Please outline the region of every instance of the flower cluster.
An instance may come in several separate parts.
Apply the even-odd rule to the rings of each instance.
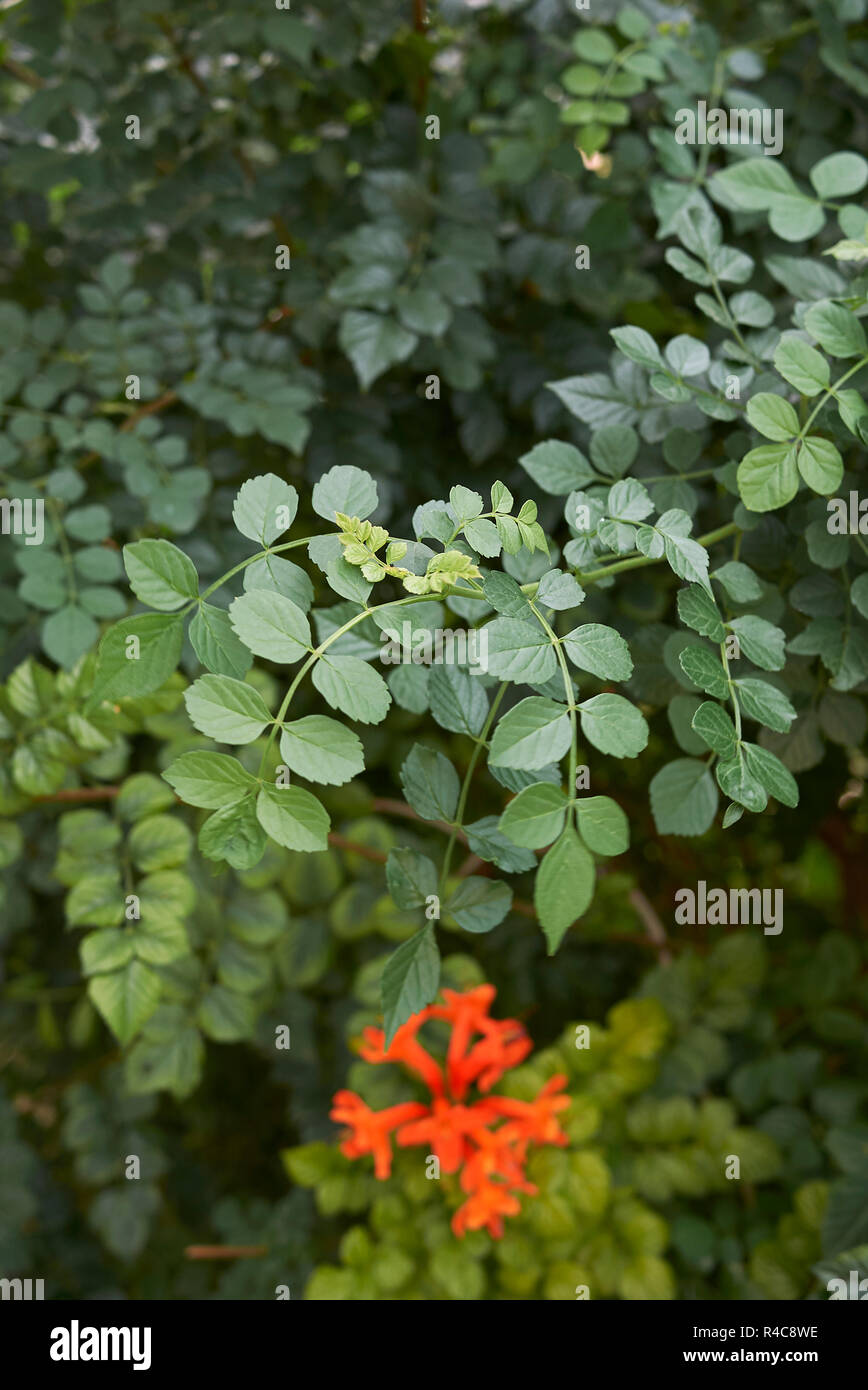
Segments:
[[[496,1238],[503,1233],[503,1217],[519,1213],[518,1193],[535,1194],[537,1189],[525,1178],[524,1166],[531,1144],[567,1145],[567,1138],[556,1117],[571,1103],[563,1092],[567,1077],[552,1076],[531,1103],[489,1093],[503,1075],[527,1056],[533,1044],[517,1020],[494,1020],[488,1015],[496,990],[488,983],[461,993],[444,988],[441,1002],[414,1014],[397,1032],[387,1049],[382,1029],[365,1028],[361,1054],[365,1061],[402,1063],[425,1083],[430,1093],[430,1103],[410,1101],[376,1112],[351,1090],[336,1093],[331,1118],[349,1128],[341,1149],[349,1159],[372,1154],[376,1178],[388,1179],[391,1169],[391,1135],[400,1147],[424,1145],[437,1157],[442,1174],[460,1173],[460,1187],[468,1196],[451,1221],[456,1236],[484,1227]],[[419,1029],[430,1019],[446,1020],[452,1027],[444,1064],[439,1063],[418,1040]],[[482,1096],[471,1098],[472,1087]]]

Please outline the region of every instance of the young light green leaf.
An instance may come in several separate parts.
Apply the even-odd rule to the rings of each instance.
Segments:
[[[742,651],[754,665],[769,671],[781,670],[785,664],[785,649],[786,637],[784,632],[773,624],[755,615],[745,615],[731,621],[727,624],[731,631],[736,634]]]

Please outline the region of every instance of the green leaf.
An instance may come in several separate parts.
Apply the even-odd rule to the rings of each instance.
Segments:
[[[775,671],[782,669],[785,664],[785,633],[773,624],[755,615],[744,615],[729,622],[728,627],[737,636],[742,653],[755,665],[765,670]]]
[[[225,804],[205,821],[199,832],[198,847],[205,858],[214,861],[225,861],[241,873],[255,866],[263,856],[267,845],[266,834],[257,817],[255,798],[251,795]]]
[[[772,393],[761,393],[749,399],[746,409],[748,419],[755,429],[767,438],[776,442],[788,441],[799,434],[799,426],[798,417],[792,405],[781,397]]]
[[[823,356],[797,336],[787,334],[782,337],[774,354],[774,365],[780,374],[803,395],[813,397],[830,385],[830,371],[829,364]]]
[[[314,782],[335,785],[342,785],[364,770],[364,752],[358,736],[333,719],[320,715],[310,715],[283,726],[280,738],[281,757],[291,770]]]
[[[557,659],[551,642],[545,631],[538,624],[507,617],[497,617],[484,630],[488,635],[488,672],[500,679],[525,683],[542,684],[554,674],[557,664]]]
[[[189,636],[192,647],[202,665],[213,673],[243,679],[252,664],[249,650],[234,633],[227,612],[204,602],[199,607],[189,626]]]
[[[432,926],[428,922],[415,935],[401,945],[390,957],[384,966],[381,981],[381,994],[384,1019],[385,1045],[389,1046],[398,1028],[412,1016],[432,1002],[436,996],[440,977],[440,958]]]
[[[359,722],[378,725],[385,717],[392,699],[384,678],[366,662],[356,657],[326,654],[313,665],[311,676],[312,683],[330,706]]]
[[[341,512],[347,516],[365,519],[375,510],[378,504],[377,485],[369,473],[352,465],[336,465],[323,474],[313,488],[312,505],[315,512],[330,522],[335,523],[335,512]]]
[[[804,326],[826,352],[837,358],[847,358],[866,355],[868,351],[864,329],[852,311],[828,299],[812,305],[804,315]]]
[[[571,739],[571,728],[568,714],[564,706],[544,697],[530,696],[521,701],[498,721],[490,746],[489,763],[493,766],[534,769],[559,760],[569,748]]]
[[[538,444],[518,461],[538,487],[550,494],[564,496],[575,490],[580,490],[594,478],[594,471],[585,456],[573,445],[555,440],[551,440]]]
[[[469,545],[480,555],[490,558],[500,554],[502,546],[501,538],[497,528],[494,523],[486,519],[480,519],[466,523],[463,529],[465,538]]]
[[[667,561],[674,573],[679,577],[704,588],[710,589],[707,575],[709,562],[708,552],[700,543],[687,536],[664,534],[664,548]],[[658,522],[659,529],[662,518]]]
[[[536,868],[536,858],[530,850],[517,846],[501,832],[498,815],[490,815],[466,824],[464,828],[470,850],[482,860],[494,864],[508,873],[521,873]]]
[[[442,820],[451,823],[456,810],[460,787],[458,776],[452,765],[444,755],[416,743],[404,762],[401,771],[401,781],[407,801],[424,820]]]
[[[298,508],[298,495],[295,487],[269,472],[247,480],[238,491],[233,507],[233,521],[241,534],[265,547],[270,545],[291,526]]]
[[[535,879],[534,900],[538,918],[546,939],[550,956],[556,952],[570,926],[582,916],[592,901],[595,884],[595,871],[593,859],[571,826],[567,826],[558,840],[548,851],[542,860]]]
[[[253,1001],[247,996],[217,983],[209,989],[198,1008],[196,1018],[199,1025],[207,1036],[217,1042],[229,1043],[243,1040],[252,1036],[255,1024],[256,1013]]]
[[[712,192],[721,191],[727,200],[739,208],[754,211],[767,211],[775,206],[776,201],[799,196],[798,188],[784,166],[771,157],[766,156],[739,161],[713,176],[710,186]]]
[[[314,590],[309,576],[300,566],[272,552],[245,567],[243,574],[243,589],[264,589],[281,593],[305,612],[310,608],[314,598]],[[339,548],[338,538],[322,537],[325,541],[333,540]]]
[[[603,680],[628,680],[633,672],[633,664],[627,643],[614,628],[592,622],[576,628],[562,638],[563,647],[573,663],[581,669],[589,672]]]
[[[840,152],[824,157],[811,169],[809,177],[818,196],[824,199],[846,198],[860,191],[868,181],[868,162],[859,155],[851,152]]]
[[[425,855],[408,847],[390,850],[386,865],[386,877],[390,893],[397,907],[406,910],[424,906],[428,898],[438,893],[438,877],[436,865]]]
[[[286,848],[308,852],[324,851],[328,845],[329,817],[324,807],[309,791],[295,787],[281,788],[266,785],[260,792],[257,801],[256,812],[259,822],[273,840]]]
[[[272,717],[259,693],[250,685],[230,677],[214,675],[206,675],[196,680],[183,694],[188,714],[196,729],[218,742],[233,744],[244,744],[252,742],[261,734],[266,725],[272,722]]]
[[[99,635],[99,627],[91,616],[76,604],[68,604],[57,611],[44,621],[41,631],[41,645],[46,654],[59,665],[68,671],[77,663],[81,656],[93,646]],[[86,590],[78,596],[84,601]]]
[[[83,974],[92,975],[116,971],[127,965],[133,959],[133,946],[132,935],[129,931],[116,928],[92,931],[81,942],[80,951]]]
[[[734,681],[734,685],[743,713],[778,733],[787,733],[796,717],[796,711],[786,695],[768,682],[755,678],[745,678]]]
[[[718,792],[710,772],[704,763],[693,759],[677,759],[664,766],[653,778],[649,789],[652,812],[658,833],[686,836],[697,836],[705,833],[712,825],[718,804]]]
[[[743,604],[753,602],[762,596],[762,588],[758,579],[753,570],[742,562],[730,561],[713,572],[711,577],[721,583],[727,595],[734,603]]]
[[[183,802],[196,807],[215,809],[239,799],[256,786],[256,781],[234,757],[224,754],[203,751],[186,753],[172,762],[162,775]]]
[[[645,330],[634,326],[627,326],[610,330],[610,335],[615,341],[621,352],[632,361],[652,371],[665,371],[665,364],[655,341]]]
[[[586,594],[573,575],[553,568],[546,572],[539,581],[536,597],[538,604],[559,611],[569,610],[579,606],[584,602]]]
[[[198,579],[195,566],[188,556],[170,542],[160,539],[147,539],[124,546],[123,561],[131,587],[140,601],[153,608],[167,612],[172,612],[198,596]]]
[[[597,854],[608,856],[621,854],[629,848],[629,822],[623,810],[612,798],[605,796],[595,796],[579,799],[575,802],[579,833],[586,846]]]
[[[753,774],[747,764],[743,746],[739,746],[730,758],[719,760],[715,769],[717,780],[721,790],[733,801],[753,812],[764,811],[767,804],[768,796],[761,782]]]
[[[502,921],[509,911],[512,901],[512,892],[505,883],[479,876],[470,876],[463,880],[443,909],[465,930],[475,933],[484,933],[490,931]]]
[[[441,727],[451,732],[465,734],[475,737],[480,733],[485,721],[489,707],[487,694],[480,680],[459,667],[445,664],[432,668],[428,684],[428,699],[432,716]]]
[[[708,747],[718,754],[725,756],[731,755],[737,742],[737,737],[734,725],[725,710],[718,704],[712,701],[704,701],[697,709],[692,720],[692,727],[700,736]]]
[[[757,447],[745,455],[738,467],[737,478],[739,492],[746,509],[757,512],[767,512],[785,505],[797,494],[799,482],[796,449],[789,445],[776,444]]]
[[[746,764],[749,771],[776,800],[789,807],[797,807],[799,800],[798,785],[790,772],[776,755],[758,745],[744,743],[743,748]]]
[[[727,634],[717,606],[712,595],[698,585],[692,585],[679,591],[677,597],[677,605],[680,618],[688,626],[714,642],[721,643]]]
[[[123,895],[119,878],[115,870],[91,872],[75,883],[66,900],[66,918],[70,926],[115,927],[123,917]]]
[[[96,672],[89,702],[91,708],[102,701],[148,695],[161,688],[176,670],[181,653],[184,630],[182,617],[157,614],[149,614],[122,620],[107,631],[100,642]]]
[[[844,470],[843,460],[837,448],[829,441],[819,436],[810,435],[802,440],[797,459],[799,472],[806,483],[813,491],[827,496],[836,491],[842,481]]]
[[[648,726],[641,712],[625,698],[615,694],[603,693],[583,702],[579,707],[582,731],[586,739],[601,752],[622,758],[637,756],[647,745],[649,733]]]
[[[729,688],[726,675],[719,655],[704,647],[691,643],[684,647],[679,654],[678,658],[680,666],[692,683],[717,699],[727,700]]]
[[[530,849],[543,848],[557,839],[563,829],[567,800],[560,787],[548,782],[538,782],[526,787],[509,803],[501,816],[499,824],[500,830],[516,845]]]
[[[127,841],[128,852],[135,867],[143,873],[175,868],[186,862],[191,848],[192,837],[185,823],[174,816],[167,814],[158,814],[139,820],[133,827]]]
[[[292,663],[302,658],[311,648],[311,634],[307,617],[293,602],[281,594],[259,589],[253,589],[234,599],[229,610],[231,625],[237,636],[256,655],[281,663]]]
[[[341,348],[351,360],[360,384],[365,391],[390,367],[406,360],[418,344],[418,336],[404,328],[395,319],[367,311],[349,310],[342,316],[338,336]]]
[[[121,969],[109,974],[98,975],[89,981],[88,994],[91,1000],[122,1045],[127,1045],[157,1008],[160,996],[160,982],[158,976],[147,966],[134,959]]]

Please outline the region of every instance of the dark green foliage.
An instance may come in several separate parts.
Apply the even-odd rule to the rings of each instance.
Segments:
[[[29,0],[3,10],[0,325],[0,618],[0,980],[0,1275],[45,1276],[48,1296],[311,1298],[573,1298],[580,1283],[602,1298],[821,1298],[837,1273],[864,1269],[868,1230],[863,752],[868,665],[868,522],[859,507],[868,443],[868,231],[865,102],[868,78],[865,0],[717,7],[714,16],[599,0],[590,16],[564,0],[346,3],[303,7],[194,1],[161,11],[136,0]],[[570,1072],[570,1150],[539,1155],[539,1191],[503,1242],[447,1234],[458,1191],[424,1180],[405,1154],[389,1189],[340,1155],[328,1114],[332,1092],[349,1083],[376,1107],[408,1097],[395,1075],[353,1059],[354,1039],[382,1014],[390,1036],[437,988],[495,983],[498,1015],[522,1018],[538,1048],[510,1084],[527,1095],[558,1069]],[[785,930],[672,924],[674,893],[696,882],[784,892]],[[674,131],[697,102],[783,112],[781,152],[679,143]],[[228,1267],[185,1257],[186,1246],[219,1243],[266,1250]],[[579,1019],[593,1030],[587,1055],[571,1043]],[[742,1157],[742,1182],[721,1176],[728,1153]]]

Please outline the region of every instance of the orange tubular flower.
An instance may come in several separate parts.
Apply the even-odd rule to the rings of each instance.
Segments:
[[[368,1153],[374,1156],[375,1176],[379,1179],[389,1178],[391,1170],[391,1146],[388,1136],[393,1129],[426,1113],[427,1108],[419,1102],[409,1102],[391,1107],[379,1112],[372,1111],[359,1096],[349,1090],[341,1090],[335,1096],[330,1118],[351,1128],[351,1134],[341,1145],[342,1152],[349,1158],[356,1158]]]
[[[342,1090],[335,1095],[331,1118],[350,1128],[340,1147],[348,1159],[373,1155],[375,1176],[383,1180],[391,1174],[391,1132],[400,1148],[422,1144],[438,1159],[443,1174],[460,1173],[460,1188],[469,1195],[451,1219],[455,1236],[484,1228],[496,1239],[503,1234],[503,1218],[521,1211],[517,1193],[537,1194],[524,1172],[529,1147],[533,1144],[565,1145],[568,1141],[556,1116],[570,1105],[564,1076],[551,1077],[531,1103],[487,1094],[500,1078],[529,1054],[532,1044],[521,1024],[515,1019],[495,1020],[488,1015],[496,990],[487,983],[462,993],[445,988],[442,1002],[415,1013],[397,1031],[388,1049],[382,1028],[365,1028],[360,1054],[368,1063],[401,1062],[427,1085],[431,1103],[407,1102],[375,1113],[354,1093]],[[443,1070],[416,1036],[424,1023],[433,1017],[453,1025]],[[463,1103],[472,1085],[484,1097]]]
[[[567,1078],[560,1074],[548,1079],[533,1102],[525,1102],[505,1097],[492,1097],[490,1103],[498,1114],[509,1117],[524,1137],[534,1142],[563,1146],[568,1143],[568,1138],[561,1128],[555,1115],[570,1106],[570,1097],[556,1093],[563,1090],[567,1083]]]
[[[445,1099],[438,1098],[424,1118],[417,1119],[403,1126],[395,1137],[401,1148],[417,1144],[429,1144],[432,1152],[439,1159],[442,1173],[455,1173],[461,1166],[467,1150],[466,1137],[471,1136],[478,1142],[486,1132],[486,1126],[495,1118],[493,1112],[482,1104],[475,1107],[456,1105]]]
[[[451,1223],[454,1234],[461,1237],[469,1230],[475,1230],[486,1227],[494,1238],[503,1237],[503,1216],[516,1215],[520,1210],[518,1199],[503,1185],[486,1182],[477,1189],[455,1213]]]
[[[374,1064],[386,1062],[402,1062],[409,1068],[417,1073],[435,1096],[442,1096],[444,1088],[443,1075],[440,1067],[416,1039],[416,1032],[429,1015],[429,1011],[425,1010],[410,1019],[397,1030],[388,1049],[384,1047],[385,1035],[382,1029],[368,1027],[363,1030],[365,1042],[359,1052],[364,1060]]]

